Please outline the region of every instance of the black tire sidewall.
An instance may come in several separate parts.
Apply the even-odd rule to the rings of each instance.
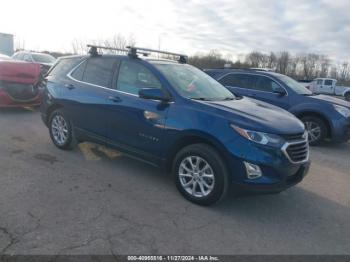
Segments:
[[[50,116],[49,121],[49,129],[50,137],[56,147],[66,150],[67,149],[71,149],[73,142],[73,136],[71,124],[69,120],[61,109],[57,109],[59,110],[55,110]],[[55,140],[52,133],[52,121],[55,116],[56,116],[59,115],[63,117],[67,124],[68,132],[68,138],[66,142],[62,145],[58,144]]]
[[[307,122],[311,122],[315,123],[319,126],[321,130],[321,134],[319,139],[315,141],[311,142],[308,143],[313,146],[318,145],[326,138],[327,133],[327,129],[326,125],[323,120],[318,117],[311,116],[307,116],[300,119],[303,123]]]
[[[219,202],[226,196],[229,186],[229,182],[227,170],[226,166],[219,155],[214,148],[211,147],[204,144],[195,144],[184,148],[176,156],[173,165],[172,172],[175,183],[177,188],[184,197],[188,200],[197,204],[206,206],[214,204]],[[183,159],[189,156],[198,156],[206,160],[209,164],[213,170],[215,179],[214,189],[208,196],[200,198],[195,197],[189,194],[182,186],[179,177],[178,173],[179,167]]]

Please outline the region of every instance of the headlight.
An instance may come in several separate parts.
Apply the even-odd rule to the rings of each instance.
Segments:
[[[260,132],[256,131],[246,130],[231,124],[231,127],[239,134],[243,137],[251,141],[255,142],[259,144],[273,146],[280,146],[282,145],[284,141],[281,137],[277,135]]]
[[[350,116],[350,109],[347,108],[342,106],[337,105],[333,105],[335,110],[340,114],[346,118],[349,118]]]

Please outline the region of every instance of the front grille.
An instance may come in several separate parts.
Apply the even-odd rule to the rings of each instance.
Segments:
[[[303,135],[305,134],[303,133],[298,133],[300,134],[295,134],[283,135],[283,136],[287,141],[300,140],[304,140]]]
[[[308,160],[309,151],[309,147],[308,142],[307,140],[302,140],[304,141],[286,143],[285,146],[284,151],[287,156],[291,162],[296,163],[304,162],[304,161]]]

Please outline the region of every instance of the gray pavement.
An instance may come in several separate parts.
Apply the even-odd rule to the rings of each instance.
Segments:
[[[177,191],[170,177],[152,167],[128,158],[102,147],[84,144],[73,151],[61,151],[52,145],[46,128],[42,123],[38,112],[21,109],[17,110],[0,110],[0,253],[7,254],[225,254],[350,254],[350,143],[339,145],[328,144],[311,150],[312,167],[309,176],[299,185],[277,195],[267,195],[231,197],[216,207],[199,207],[183,199]]]

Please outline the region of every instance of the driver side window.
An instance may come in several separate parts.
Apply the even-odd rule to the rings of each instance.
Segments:
[[[132,61],[122,61],[119,71],[119,74],[117,82],[117,90],[131,94],[138,95],[138,91],[143,88],[157,88],[161,89],[162,88],[161,84],[151,71],[142,65],[136,62]]]

